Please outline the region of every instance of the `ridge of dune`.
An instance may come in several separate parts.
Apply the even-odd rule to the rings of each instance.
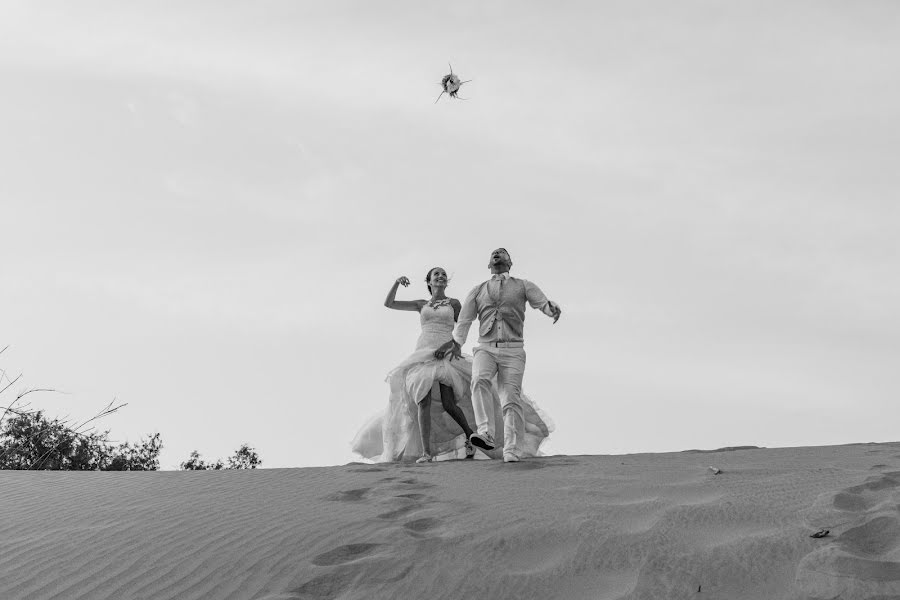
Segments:
[[[900,597],[900,442],[800,448],[725,448],[715,451],[609,456],[550,456],[509,464],[496,461],[450,461],[425,464],[353,464],[323,468],[125,473],[0,471],[0,596],[3,600],[82,599],[272,600],[386,598],[455,598],[665,599],[696,598],[820,600],[828,598],[882,600]],[[819,529],[831,530],[826,538],[809,537]]]

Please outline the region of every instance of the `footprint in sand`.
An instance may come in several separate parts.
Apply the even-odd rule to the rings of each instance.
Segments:
[[[377,518],[381,519],[392,520],[407,516],[413,513],[427,508],[427,501],[433,501],[435,499],[425,494],[417,493],[397,494],[391,500],[393,504],[402,503],[401,505],[393,510],[379,514]]]
[[[285,595],[280,594],[274,597],[279,600],[322,599],[326,599],[336,598],[350,586],[351,581],[345,576],[338,574],[330,573],[315,577],[298,587],[291,590]]]
[[[406,494],[399,494],[394,497],[401,498],[406,498],[414,500],[419,500],[428,498],[427,494],[415,493],[410,493]]]
[[[348,490],[335,492],[324,497],[325,500],[334,501],[356,502],[362,500],[371,489],[372,488],[362,488],[358,489]]]
[[[859,555],[880,555],[885,554],[900,546],[900,519],[895,515],[884,514],[876,517],[857,527],[851,528],[836,538],[836,542],[845,550],[851,553]]]
[[[404,524],[404,527],[409,531],[417,534],[421,534],[431,532],[442,525],[442,521],[440,519],[433,517],[426,517],[410,521]]]
[[[421,481],[415,478],[407,478],[396,481],[393,489],[412,490],[426,489],[435,487],[435,484]]]
[[[364,557],[372,555],[381,544],[373,543],[356,543],[341,546],[312,558],[312,564],[319,566],[331,566],[338,565],[357,560]]]
[[[814,600],[839,597],[866,598],[900,598],[900,563],[896,560],[900,546],[900,470],[870,477],[862,484],[837,491],[830,500],[826,497],[820,499],[817,520],[833,519],[836,527],[847,524],[848,528],[832,538],[822,538],[827,543],[821,547],[818,541],[810,542],[819,547],[802,558],[798,567],[796,581],[802,592],[809,598]]]
[[[391,520],[406,516],[414,512],[421,510],[423,506],[417,503],[402,506],[394,510],[377,515],[377,518]]]

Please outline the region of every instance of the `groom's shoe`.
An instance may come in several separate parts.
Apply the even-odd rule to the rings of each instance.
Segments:
[[[504,462],[508,463],[513,462],[519,462],[520,460],[518,456],[512,453],[505,453],[504,452],[503,457]]]
[[[490,435],[486,434],[476,433],[472,433],[469,439],[471,443],[475,446],[484,450],[493,450],[495,446],[493,440]]]

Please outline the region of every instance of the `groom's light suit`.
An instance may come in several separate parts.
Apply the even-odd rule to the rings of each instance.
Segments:
[[[512,454],[519,457],[524,439],[524,415],[520,397],[526,357],[523,334],[526,301],[532,307],[553,318],[552,304],[536,285],[526,280],[512,277],[507,273],[493,275],[491,279],[475,287],[468,295],[462,307],[453,336],[460,347],[465,343],[472,323],[477,316],[479,323],[479,344],[474,350],[472,381],[472,399],[478,433],[489,435],[493,440],[495,419],[491,389],[493,377],[497,376],[504,427],[504,454]]]

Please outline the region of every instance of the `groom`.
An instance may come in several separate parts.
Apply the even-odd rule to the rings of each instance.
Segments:
[[[458,357],[461,353],[461,347],[466,341],[472,323],[477,317],[479,321],[479,345],[475,347],[472,375],[472,397],[477,429],[470,437],[471,443],[485,450],[492,450],[495,446],[493,435],[495,419],[491,389],[493,376],[497,376],[504,425],[503,456],[505,462],[518,462],[522,456],[524,437],[524,419],[521,392],[526,356],[524,348],[523,331],[526,301],[534,308],[540,310],[555,322],[561,317],[561,309],[547,298],[536,285],[526,280],[510,277],[509,271],[513,263],[507,251],[503,247],[492,251],[488,267],[492,274],[491,279],[475,287],[468,295],[462,307],[453,336],[454,344],[453,353]]]

